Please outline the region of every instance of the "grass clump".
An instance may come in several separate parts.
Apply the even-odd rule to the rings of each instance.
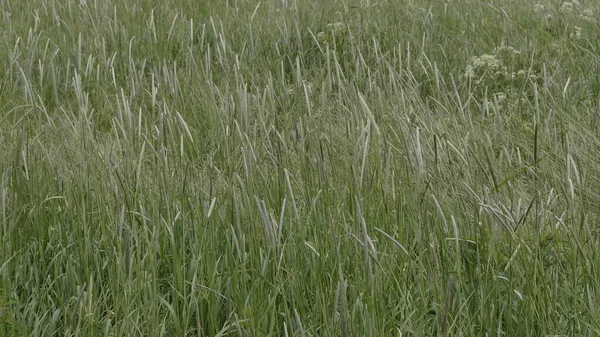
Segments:
[[[0,166],[0,336],[509,336],[600,335],[598,299],[599,150],[598,7],[590,1],[523,3],[464,1],[332,1],[326,2],[190,1],[34,1],[0,4],[1,63]]]

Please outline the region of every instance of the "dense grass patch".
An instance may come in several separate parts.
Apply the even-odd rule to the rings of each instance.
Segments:
[[[594,2],[427,1],[348,0],[326,1],[112,1],[38,0],[0,2],[0,230],[0,336],[591,336],[600,335],[600,254],[600,77],[600,7]]]

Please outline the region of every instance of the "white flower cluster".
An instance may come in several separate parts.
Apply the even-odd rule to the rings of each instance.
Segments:
[[[529,70],[526,70],[522,69],[516,72],[512,72],[511,77],[514,79],[529,79],[536,80],[540,77],[538,75],[533,72]]]
[[[574,40],[580,40],[584,38],[584,28],[585,23],[597,23],[595,16],[594,10],[585,7],[577,0],[568,1],[562,2],[558,8],[558,11],[554,10],[550,7],[538,3],[533,6],[533,11],[542,17],[547,22],[556,16],[561,18],[572,24],[568,37]]]
[[[520,51],[511,46],[503,45],[499,47],[496,47],[494,50],[494,54],[505,53],[517,55],[520,55],[521,53]]]
[[[583,9],[579,15],[577,16],[584,21],[591,23],[593,23],[596,21],[594,17],[594,12],[590,9]]]
[[[586,22],[593,23],[597,22],[596,21],[593,9],[586,8],[581,5],[580,1],[576,0],[570,0],[562,3],[558,9],[558,13],[557,13],[550,7],[548,7],[543,4],[535,4],[533,7],[533,11],[538,14],[543,16],[543,18],[547,20],[552,19],[554,13],[555,14],[561,14],[566,17],[570,17],[577,18]]]
[[[498,58],[494,55],[486,54],[481,55],[472,57],[470,64],[466,66],[465,76],[469,78],[474,78],[478,74],[484,75],[486,73],[490,73],[496,76],[506,73],[506,68]]]
[[[570,15],[577,14],[578,18],[584,21],[592,23],[595,22],[594,14],[593,10],[588,8],[584,8],[578,0],[573,0],[569,2],[563,2],[559,10],[562,14]]]
[[[581,40],[582,34],[582,30],[580,27],[576,26],[573,27],[573,31],[570,35],[571,38],[577,40]]]
[[[463,77],[469,80],[476,92],[478,97],[484,100],[483,107],[488,111],[499,109],[510,102],[524,98],[526,94],[523,90],[523,84],[533,82],[537,82],[541,80],[540,75],[529,66],[521,51],[511,46],[505,45],[496,48],[490,53],[472,57],[465,69]]]
[[[559,11],[562,13],[571,13],[575,10],[574,5],[572,2],[564,2],[561,6]]]
[[[495,48],[491,54],[485,54],[472,57],[465,70],[465,77],[472,79],[476,78],[476,84],[488,77],[498,78],[499,77],[508,77],[516,74],[510,74],[507,67],[503,60],[507,60],[522,53],[520,51],[511,46],[502,45],[502,46]]]

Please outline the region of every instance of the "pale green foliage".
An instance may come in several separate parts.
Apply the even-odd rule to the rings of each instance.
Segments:
[[[0,2],[0,241],[0,336],[590,336],[600,335],[600,224],[599,56],[598,3],[591,1],[398,1],[335,0],[329,1],[35,0]]]

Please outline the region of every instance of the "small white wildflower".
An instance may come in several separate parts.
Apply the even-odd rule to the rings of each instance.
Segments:
[[[576,40],[580,40],[582,36],[582,29],[580,27],[576,26],[574,26],[574,30],[570,35],[570,37]]]
[[[534,73],[533,73],[528,70],[521,69],[515,74],[514,72],[512,78],[527,79],[536,80],[540,77]]]
[[[573,12],[574,8],[574,6],[572,2],[565,2],[561,5],[560,12],[565,13]]]
[[[582,13],[578,15],[579,18],[587,22],[593,23],[595,21],[594,19],[594,15],[593,11],[589,9],[585,9]]]
[[[498,70],[502,67],[501,63],[499,59],[497,59],[495,55],[484,54],[479,57],[479,59],[480,65],[488,68],[493,71],[497,71]]]
[[[535,4],[534,7],[534,12],[538,13],[541,12],[545,11],[545,6],[542,4]]]
[[[481,80],[487,75],[493,77],[503,77],[510,76],[507,70],[507,68],[497,56],[493,54],[482,54],[484,55],[476,56],[472,57],[469,65],[466,67],[464,75],[469,78],[472,78],[476,76],[481,76]]]
[[[521,52],[513,47],[512,46],[508,46],[504,45],[494,49],[494,53],[497,54],[504,51],[509,54],[513,54],[517,55],[521,54]]]
[[[92,324],[96,322],[96,320],[94,314],[95,313],[88,312],[90,313],[86,313],[84,317],[84,321],[89,324]]]
[[[474,69],[472,65],[467,65],[465,72],[465,76],[468,78],[473,78],[475,76]]]
[[[507,77],[508,75],[507,68],[505,67],[501,67],[498,71],[494,72],[494,76],[497,77]]]

